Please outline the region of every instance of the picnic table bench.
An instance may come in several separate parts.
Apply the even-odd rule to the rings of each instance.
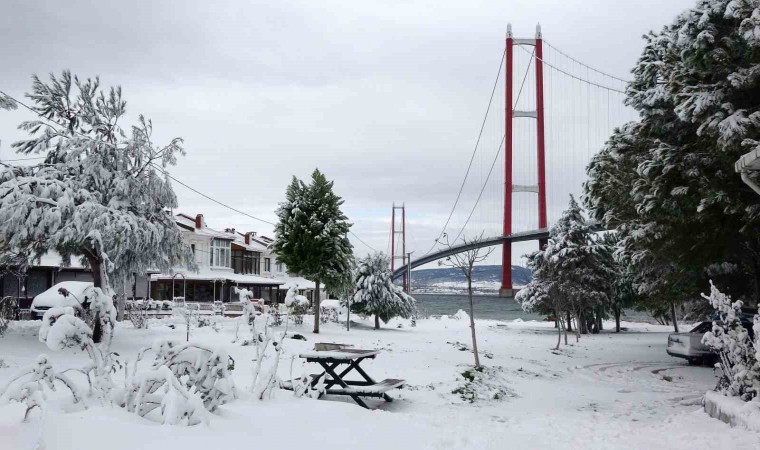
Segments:
[[[338,344],[338,348],[330,350],[319,350],[303,352],[299,356],[309,362],[317,363],[324,369],[324,373],[312,374],[312,387],[318,383],[320,378],[324,377],[325,395],[343,395],[350,396],[356,403],[365,408],[369,408],[361,397],[373,397],[382,398],[389,403],[394,400],[386,393],[393,389],[402,387],[406,381],[402,379],[386,379],[376,383],[360,366],[363,361],[369,359],[373,359],[382,351],[344,348]],[[355,371],[360,375],[362,380],[345,379],[347,375]],[[348,366],[338,373],[336,369],[344,364]],[[282,385],[287,389],[293,387],[287,382]]]

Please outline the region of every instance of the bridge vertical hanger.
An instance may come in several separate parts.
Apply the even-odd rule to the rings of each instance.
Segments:
[[[506,51],[506,74],[505,81],[506,85],[505,104],[505,171],[503,236],[508,236],[513,233],[512,226],[512,197],[514,192],[528,192],[537,193],[538,199],[538,229],[545,229],[547,225],[547,214],[545,172],[544,103],[543,80],[543,44],[540,24],[537,24],[535,37],[531,39],[513,38],[511,24],[507,25]],[[537,124],[537,186],[513,185],[513,120],[521,118],[535,119]],[[534,111],[525,111],[515,110],[513,95],[513,50],[515,45],[522,46],[535,46],[535,54],[536,107]],[[502,257],[502,280],[500,292],[500,296],[513,296],[514,292],[511,277],[511,242],[504,238]],[[546,243],[547,239],[541,239],[538,244],[542,248]]]

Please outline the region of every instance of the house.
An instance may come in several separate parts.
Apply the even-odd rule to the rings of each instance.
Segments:
[[[258,240],[251,239],[256,233],[239,234],[233,229],[219,231],[208,227],[202,214],[191,216],[180,213],[175,216],[176,223],[181,230],[183,239],[190,248],[198,268],[198,273],[179,267],[171,274],[151,274],[151,298],[158,300],[170,300],[174,297],[184,297],[186,301],[203,302],[221,301],[226,302],[238,300],[234,287],[250,289],[255,297],[270,301],[280,298],[279,287],[285,282],[274,277],[269,273],[262,273],[262,259],[266,259],[267,247]]]
[[[272,251],[272,246],[274,240],[266,236],[253,233],[249,233],[251,242],[260,245],[264,250],[262,251],[261,272],[263,276],[272,277],[285,281],[280,290],[280,301],[283,302],[288,289],[295,287],[298,294],[306,296],[311,302],[315,288],[315,283],[302,277],[290,274],[286,265],[278,261],[276,256]],[[321,285],[320,294],[320,298],[324,299],[328,298],[324,285]]]
[[[67,281],[81,281],[92,282],[93,278],[90,269],[82,265],[78,258],[71,258],[70,264],[64,265],[61,257],[56,251],[50,251],[41,257],[38,263],[29,267],[22,273],[7,267],[0,276],[0,293],[2,297],[9,296],[18,298],[20,307],[24,309],[29,308],[34,297],[60,282]],[[147,293],[147,275],[137,275],[131,281],[131,288],[126,291],[127,298],[145,298]]]

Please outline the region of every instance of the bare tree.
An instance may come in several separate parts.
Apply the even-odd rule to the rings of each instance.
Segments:
[[[480,369],[479,355],[477,345],[474,315],[472,286],[473,270],[475,265],[486,260],[493,251],[493,247],[486,249],[480,246],[483,240],[483,232],[477,238],[469,239],[465,236],[462,237],[461,244],[463,251],[455,253],[449,256],[444,260],[439,261],[439,265],[446,266],[459,269],[464,275],[467,281],[467,287],[469,307],[470,324],[472,340],[473,352],[475,360],[475,367]],[[457,247],[456,242],[452,244],[449,240],[448,235],[444,232],[442,243],[452,250]]]

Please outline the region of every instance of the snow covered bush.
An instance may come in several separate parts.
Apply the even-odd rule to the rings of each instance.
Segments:
[[[285,318],[285,328],[277,340],[272,329],[273,323],[269,314],[262,314],[255,317],[252,323],[252,331],[254,335],[253,345],[255,350],[255,362],[252,373],[252,381],[250,389],[254,397],[262,400],[270,397],[275,387],[279,386],[280,382],[277,376],[277,372],[280,360],[284,351],[284,347],[283,342],[288,330],[288,317]],[[272,360],[268,367],[264,366],[264,360]]]
[[[297,294],[297,286],[292,286],[287,292],[285,299],[285,305],[288,309],[289,316],[293,318],[294,323],[297,325],[302,325],[304,316],[308,311],[309,301],[305,296]]]
[[[504,376],[504,370],[499,367],[489,367],[481,366],[476,368],[465,370],[461,375],[463,382],[452,391],[452,394],[457,394],[461,400],[470,403],[499,400],[503,400],[507,398],[516,396],[513,390],[508,387],[506,378]]]
[[[10,321],[16,319],[16,314],[18,303],[17,299],[10,297],[4,297],[0,299],[0,338],[4,335],[10,325]]]
[[[38,356],[35,364],[21,371],[12,377],[0,391],[0,403],[11,401],[26,403],[27,407],[24,419],[28,418],[30,411],[36,407],[43,408],[45,403],[43,387],[47,386],[52,392],[56,390],[55,382],[63,384],[72,394],[74,403],[79,403],[82,398],[74,383],[62,373],[54,371],[45,354]]]
[[[208,423],[207,412],[202,398],[192,387],[188,387],[178,380],[175,373],[166,366],[159,366],[143,372],[132,377],[120,401],[121,405],[129,411],[146,418],[155,409],[160,412],[160,423],[171,425],[195,425],[201,423]]]
[[[720,358],[718,365],[723,373],[717,389],[728,396],[736,396],[745,401],[749,401],[757,397],[760,392],[760,314],[755,315],[753,327],[754,335],[754,342],[750,337],[748,331],[741,323],[739,314],[743,305],[743,301],[732,302],[730,297],[720,292],[711,281],[710,296],[702,295],[710,303],[717,313],[719,320],[713,321],[712,329],[703,336],[702,342],[716,352]]]
[[[117,354],[111,352],[106,344],[96,344],[93,339],[93,330],[81,319],[75,316],[75,310],[71,307],[60,307],[58,308],[51,308],[45,312],[39,332],[39,340],[52,350],[58,351],[68,348],[78,348],[85,351],[91,360],[91,364],[81,369],[74,369],[87,377],[91,392],[103,401],[106,401],[113,387],[112,374],[121,366],[117,358]]]
[[[382,253],[375,253],[367,256],[359,261],[355,283],[356,289],[351,305],[351,310],[360,314],[368,316],[375,315],[375,329],[379,328],[381,319],[386,323],[394,317],[410,318],[416,313],[416,303],[414,298],[403,292],[402,288],[393,283],[392,277],[389,267],[389,257]]]
[[[235,399],[237,395],[235,386],[230,373],[234,368],[234,360],[222,349],[213,348],[200,343],[188,342],[182,343],[170,341],[163,341],[141,350],[133,369],[132,379],[128,381],[126,391],[119,402],[124,406],[135,408],[134,402],[140,399],[140,392],[157,393],[174,396],[178,395],[173,382],[166,377],[165,368],[176,378],[186,391],[198,395],[204,407],[212,412],[219,406]],[[149,370],[143,373],[137,372],[139,362],[148,351],[156,354]],[[146,379],[149,385],[145,387]]]

